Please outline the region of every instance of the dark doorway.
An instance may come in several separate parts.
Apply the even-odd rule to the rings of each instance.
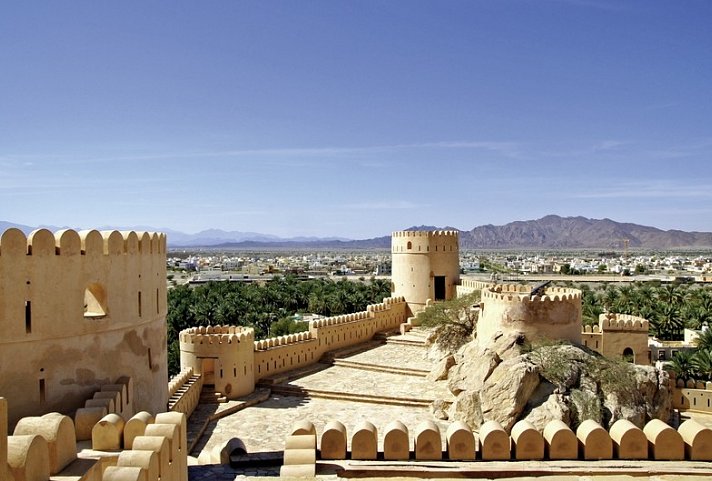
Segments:
[[[446,299],[446,291],[445,276],[434,276],[434,296],[436,301],[441,301]]]

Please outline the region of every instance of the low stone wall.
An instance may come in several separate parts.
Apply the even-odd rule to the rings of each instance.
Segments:
[[[171,412],[160,413],[154,416],[142,411],[126,421],[119,415],[114,413],[105,415],[91,427],[91,449],[83,449],[77,454],[75,425],[70,417],[57,413],[49,413],[39,416],[19,419],[12,436],[7,434],[7,403],[0,397],[0,479],[60,479],[67,477],[81,481],[149,480],[160,479],[164,481],[187,481],[187,418],[183,413]]]
[[[673,408],[685,411],[692,411],[712,414],[712,382],[704,382],[692,380],[685,381],[681,380],[672,381],[672,392]]]
[[[378,445],[378,428],[366,421],[356,426],[350,436],[350,457],[347,453],[349,434],[342,423],[333,421],[326,425],[320,437],[320,459],[342,460],[346,459],[377,460],[491,460],[610,460],[614,459],[639,460],[712,460],[712,454],[707,445],[712,436],[712,430],[693,420],[686,421],[676,430],[658,419],[651,421],[642,429],[625,420],[619,420],[607,431],[598,423],[592,420],[585,421],[574,431],[561,421],[551,421],[541,433],[528,421],[519,421],[508,434],[497,421],[487,421],[475,432],[462,422],[454,422],[443,434],[432,421],[425,421],[409,430],[402,422],[394,421],[385,426],[382,450]],[[293,435],[306,434],[303,421],[291,431],[288,443],[293,441]]]

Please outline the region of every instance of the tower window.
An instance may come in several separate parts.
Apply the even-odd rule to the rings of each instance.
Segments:
[[[141,317],[142,317],[142,298],[141,291],[139,291],[137,300],[138,302],[138,316]]]
[[[45,379],[40,379],[39,382],[39,391],[40,403],[44,403],[46,400],[46,390]]]
[[[25,326],[26,332],[27,334],[31,333],[32,327],[32,318],[31,301],[25,301]]]
[[[160,314],[160,303],[159,290],[157,287],[156,292],[156,313],[157,315]]]
[[[99,319],[106,316],[106,294],[102,286],[98,284],[91,284],[85,289],[84,296],[84,318]]]
[[[413,242],[409,241],[407,243],[407,249],[410,250],[412,249],[412,243]]]

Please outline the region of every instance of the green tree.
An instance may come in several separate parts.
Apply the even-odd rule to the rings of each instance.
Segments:
[[[677,379],[687,380],[693,376],[694,370],[692,359],[693,353],[689,351],[679,351],[671,358],[672,359],[664,364],[669,369],[673,371]]]
[[[471,339],[476,327],[479,310],[474,307],[480,304],[480,291],[476,291],[471,294],[453,299],[448,301],[438,302],[430,306],[417,315],[421,325],[433,328],[435,336],[435,343],[446,352],[455,352]]]

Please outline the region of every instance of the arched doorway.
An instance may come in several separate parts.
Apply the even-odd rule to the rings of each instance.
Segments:
[[[623,352],[622,356],[624,361],[632,363],[635,363],[635,354],[632,348],[628,347],[626,347]]]

